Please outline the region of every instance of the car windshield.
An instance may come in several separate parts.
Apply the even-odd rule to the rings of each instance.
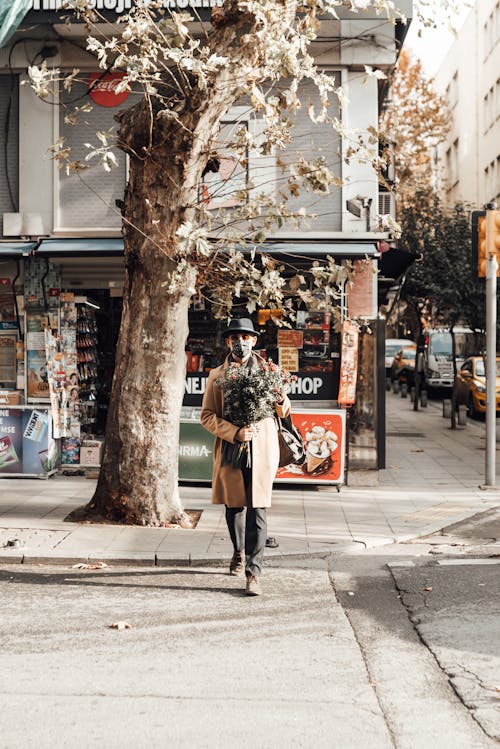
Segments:
[[[475,371],[477,377],[485,377],[484,359],[480,359],[476,361]],[[496,360],[496,376],[500,378],[500,360]]]
[[[393,357],[399,352],[401,348],[401,344],[399,343],[395,343],[397,344],[386,344],[385,353],[386,357]]]
[[[416,353],[416,349],[414,348],[403,348],[402,351],[402,355],[404,359],[413,360],[415,359]]]
[[[441,333],[433,333],[430,338],[429,351],[432,355],[452,355],[452,343],[451,334],[446,332]]]

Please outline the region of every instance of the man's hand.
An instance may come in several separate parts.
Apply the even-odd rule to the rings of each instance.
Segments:
[[[254,435],[254,431],[252,427],[248,426],[244,426],[240,428],[236,434],[235,439],[240,442],[244,442],[251,441]]]

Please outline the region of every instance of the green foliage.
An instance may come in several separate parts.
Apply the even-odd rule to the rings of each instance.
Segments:
[[[415,308],[421,309],[428,322],[450,327],[461,322],[475,330],[484,330],[485,312],[485,283],[478,279],[476,269],[472,262],[470,211],[460,204],[448,210],[435,194],[427,192],[415,194],[415,199],[402,210],[401,220],[403,241],[409,251],[422,256],[421,261],[415,263],[408,272],[402,292],[402,298]]]

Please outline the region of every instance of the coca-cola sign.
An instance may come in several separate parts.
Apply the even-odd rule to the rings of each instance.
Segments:
[[[106,74],[98,73],[91,73],[88,82],[90,97],[99,105],[105,107],[115,107],[121,104],[128,98],[130,91],[127,90],[116,93],[116,89],[118,85],[124,77],[125,73],[110,73]]]

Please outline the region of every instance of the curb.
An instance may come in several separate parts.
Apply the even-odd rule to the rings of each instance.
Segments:
[[[207,557],[206,555],[190,554],[183,556],[169,557],[165,554],[159,554],[138,553],[133,555],[124,553],[98,555],[94,554],[73,555],[65,553],[47,555],[41,554],[21,554],[17,553],[0,554],[0,564],[49,565],[59,565],[94,564],[104,562],[109,565],[137,567],[202,567],[209,566],[226,567],[230,558],[230,553],[215,557]],[[273,554],[266,557],[266,566],[288,561],[296,562],[327,558],[333,554],[348,553],[359,549],[359,544],[354,544],[347,542],[342,548],[308,553]]]

